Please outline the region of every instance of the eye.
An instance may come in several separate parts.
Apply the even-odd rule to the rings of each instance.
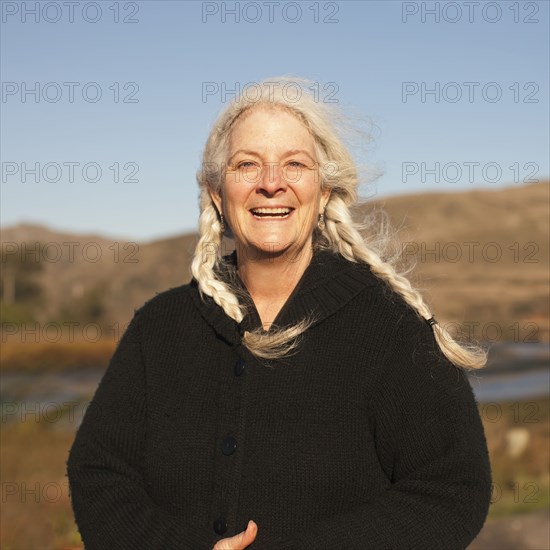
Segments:
[[[237,166],[239,168],[247,168],[255,165],[253,161],[242,161],[244,162],[240,162]]]
[[[294,167],[305,167],[305,164],[304,164],[299,161],[290,161],[289,164],[290,165]]]

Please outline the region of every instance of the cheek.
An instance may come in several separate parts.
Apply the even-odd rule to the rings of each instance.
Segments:
[[[244,207],[247,199],[247,193],[245,187],[241,184],[234,181],[229,181],[231,182],[226,182],[224,198],[224,202],[227,210],[236,211],[240,208]]]
[[[321,192],[318,185],[315,181],[312,180],[307,182],[307,186],[303,186],[301,194],[301,202],[303,206],[307,209],[312,211],[317,212],[321,199]]]
[[[228,221],[232,229],[238,232],[245,230],[249,221],[248,217],[250,214],[246,208],[246,197],[241,197],[233,195],[230,197],[226,197],[225,209]]]

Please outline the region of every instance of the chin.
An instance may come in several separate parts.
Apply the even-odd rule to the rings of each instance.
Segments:
[[[302,250],[306,243],[293,240],[286,240],[282,238],[278,239],[272,237],[270,238],[263,239],[262,243],[279,243],[277,244],[265,244],[251,243],[244,246],[247,258],[252,259],[256,259],[268,257],[277,258],[283,256],[287,257],[291,261],[296,261],[300,254],[299,251]]]
[[[292,244],[285,244],[279,243],[281,244],[270,244],[254,245],[254,249],[256,250],[258,254],[265,255],[280,256],[281,254],[285,254],[288,250],[292,248]],[[271,241],[272,243],[279,242],[277,241]],[[269,243],[270,241],[266,241]]]

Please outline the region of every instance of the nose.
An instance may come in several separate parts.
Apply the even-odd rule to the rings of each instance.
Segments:
[[[262,173],[257,185],[257,191],[269,195],[275,195],[280,191],[284,192],[287,188],[287,183],[285,178],[283,177],[280,163],[274,161],[272,162],[264,162],[262,169]]]

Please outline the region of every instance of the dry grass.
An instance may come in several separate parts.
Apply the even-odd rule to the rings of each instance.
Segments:
[[[116,346],[114,340],[101,340],[96,342],[87,341],[71,342],[26,342],[7,342],[2,344],[1,359],[1,371],[34,372],[58,372],[66,370],[76,370],[90,368],[106,368]]]
[[[484,424],[492,466],[494,487],[492,504],[489,517],[493,518],[550,507],[550,474],[548,466],[550,462],[550,398],[534,400],[487,404],[480,407]],[[523,453],[516,457],[510,456],[506,440],[507,433],[517,428],[527,430],[530,439]]]
[[[0,516],[0,546],[2,550],[65,549],[82,547],[81,539],[74,522],[65,472],[65,464],[74,436],[73,432],[56,429],[54,425],[43,422],[26,421],[2,426],[2,444],[0,452],[2,467],[2,512]]]

